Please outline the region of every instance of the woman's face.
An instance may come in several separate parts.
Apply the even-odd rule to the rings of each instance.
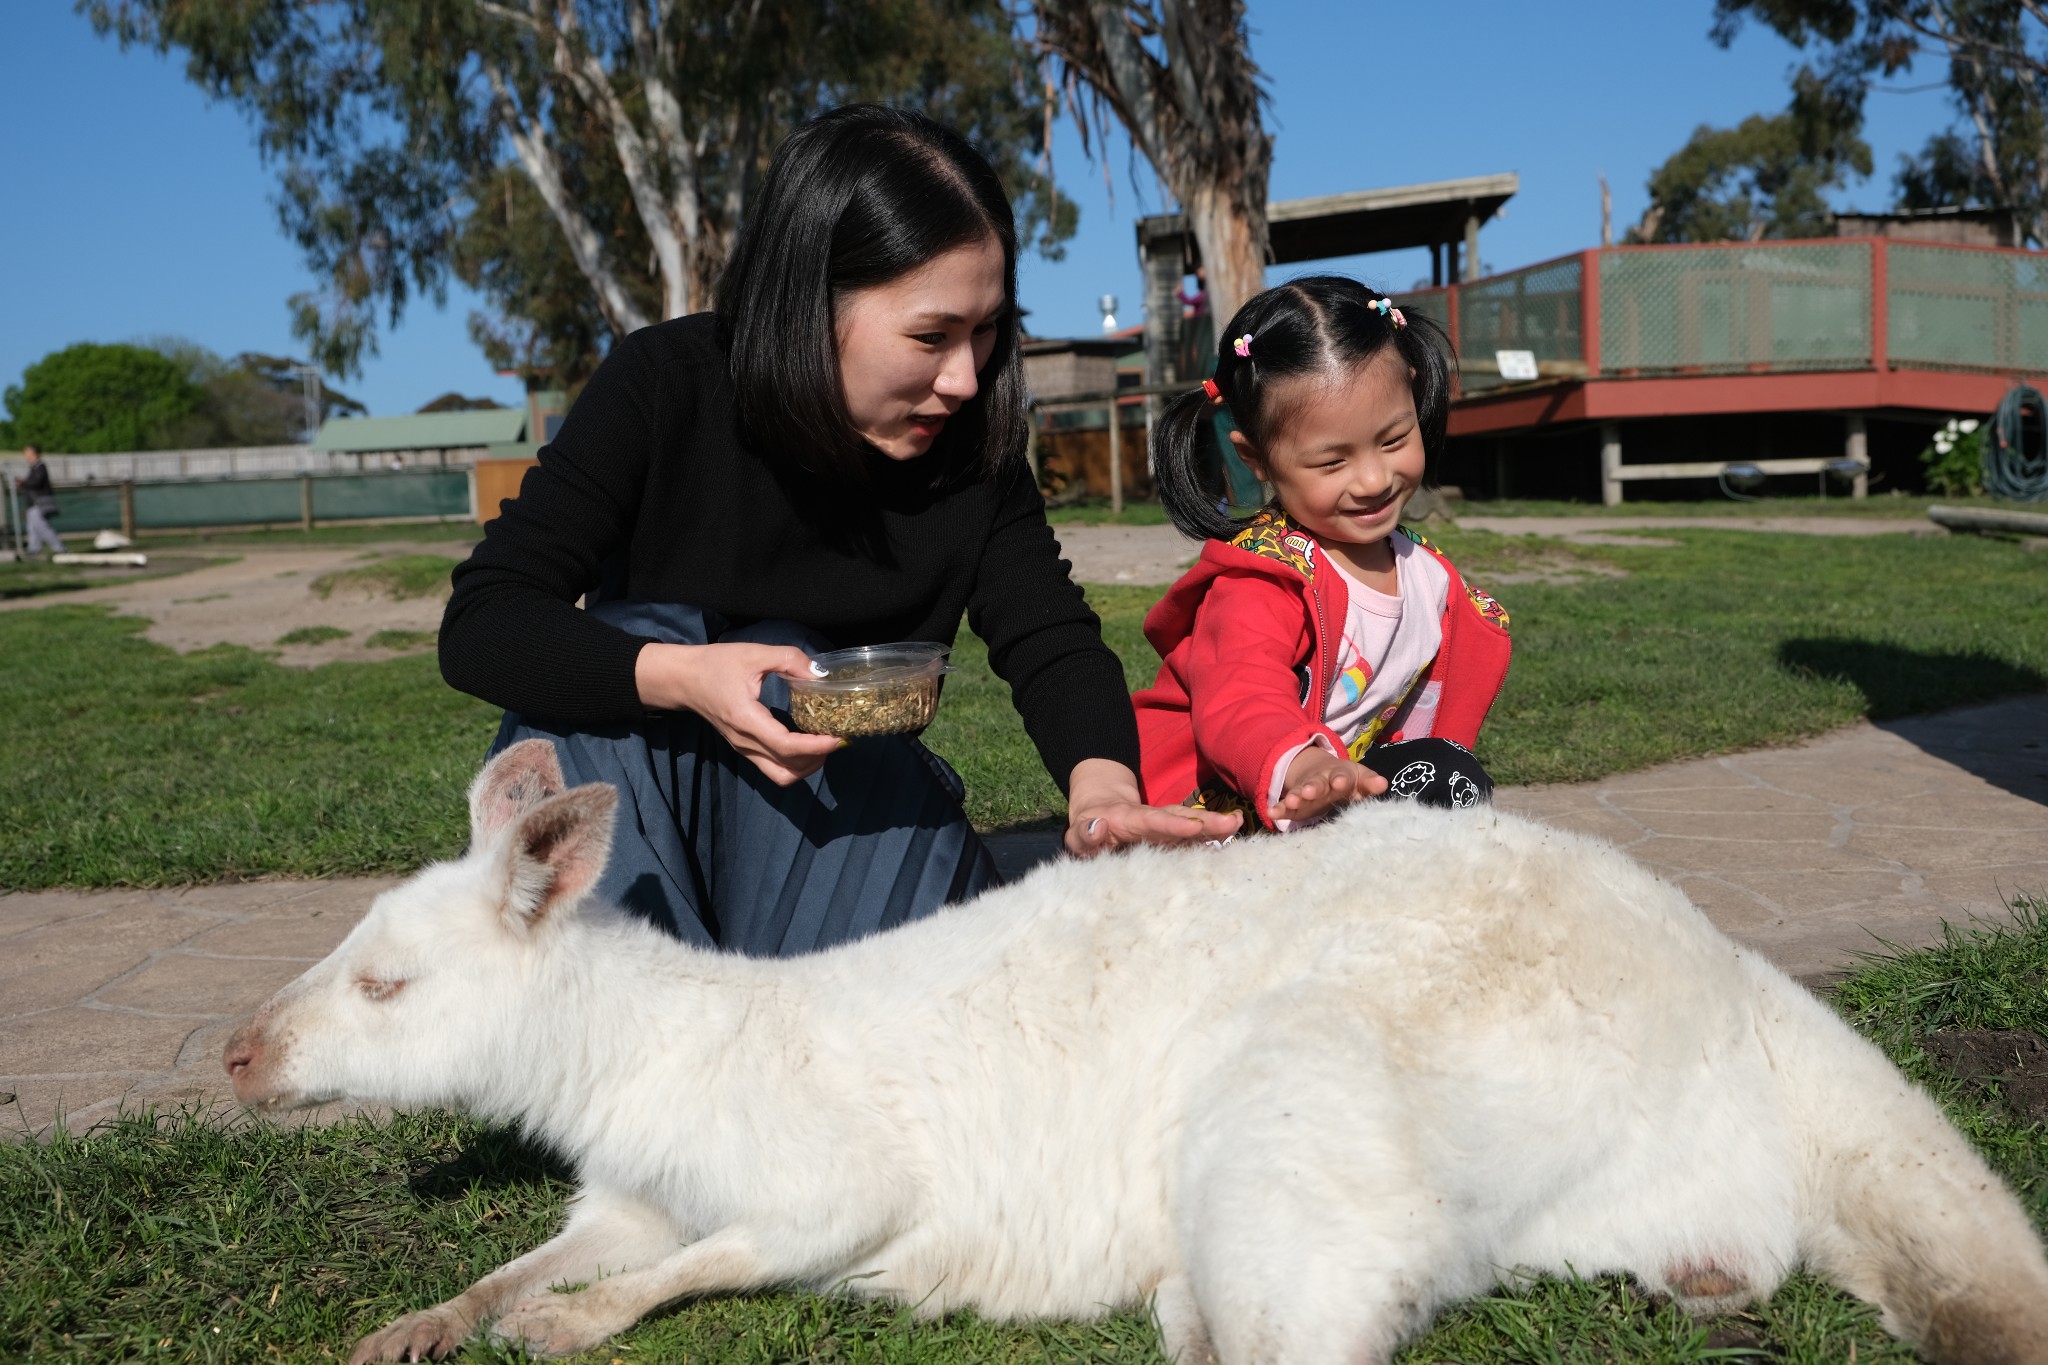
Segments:
[[[995,347],[997,326],[1008,306],[1004,257],[1000,244],[992,237],[944,252],[923,266],[887,283],[842,294],[834,301],[842,393],[855,430],[891,460],[908,460],[926,454],[949,418],[976,395],[980,374]]]

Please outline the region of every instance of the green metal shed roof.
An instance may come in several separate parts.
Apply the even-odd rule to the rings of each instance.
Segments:
[[[527,411],[522,407],[487,410],[457,411],[374,418],[331,418],[324,423],[311,445],[314,450],[345,452],[373,452],[474,447],[526,439]]]

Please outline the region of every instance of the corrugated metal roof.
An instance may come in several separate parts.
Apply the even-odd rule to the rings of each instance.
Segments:
[[[476,447],[526,438],[527,413],[523,407],[488,410],[459,411],[370,418],[331,418],[324,423],[312,443],[313,450],[340,451],[395,451]]]

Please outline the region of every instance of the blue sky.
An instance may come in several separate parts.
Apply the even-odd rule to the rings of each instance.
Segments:
[[[1254,53],[1273,90],[1268,125],[1277,138],[1270,195],[1278,199],[1503,171],[1519,172],[1522,190],[1482,238],[1482,260],[1506,269],[1598,243],[1598,175],[1612,184],[1617,232],[1643,212],[1646,176],[1702,123],[1724,125],[1784,107],[1795,51],[1752,25],[1727,52],[1707,40],[1712,0],[1572,0],[1542,6],[1498,0],[1398,5],[1372,0],[1250,0]],[[99,40],[63,0],[0,6],[0,46],[14,59],[0,93],[0,387],[17,382],[24,366],[68,343],[182,335],[221,353],[294,351],[284,300],[310,282],[271,205],[274,180],[237,111],[208,103],[175,62]],[[1039,335],[1088,334],[1099,330],[1098,295],[1118,295],[1124,322],[1136,321],[1141,290],[1132,224],[1161,205],[1151,173],[1118,142],[1103,165],[1086,161],[1071,127],[1061,126],[1054,147],[1059,184],[1081,207],[1081,230],[1060,263],[1025,260],[1021,298]],[[518,384],[495,376],[465,334],[474,299],[455,289],[443,309],[416,301],[359,376],[335,381],[380,414],[405,412],[450,389],[517,402]],[[1838,197],[1841,206],[1884,207],[1897,157],[1951,119],[1943,93],[1874,93],[1868,130],[1877,173]],[[1427,255],[1417,250],[1337,263],[1395,290],[1428,274]],[[1901,84],[1924,84],[1940,74],[1932,68]]]

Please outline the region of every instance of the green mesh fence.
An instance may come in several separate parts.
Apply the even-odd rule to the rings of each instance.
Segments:
[[[1489,360],[1498,349],[1531,351],[1538,361],[1583,359],[1581,258],[1574,257],[1459,285],[1458,292],[1458,348],[1461,356]],[[1504,382],[1496,375],[1466,372],[1460,381],[1467,392],[1483,391]]]
[[[2048,262],[2037,256],[1940,246],[1889,244],[1887,353],[1892,364],[1926,368],[1975,369],[2048,374]]]
[[[1409,290],[1395,296],[1395,302],[1404,310],[1404,315],[1415,314],[1426,317],[1443,329],[1447,336],[1453,335],[1451,311],[1454,291],[1448,287]]]
[[[294,477],[167,483],[137,483],[134,487],[135,524],[138,530],[192,527],[298,523],[302,518],[301,481]],[[436,516],[461,517],[469,514],[469,477],[466,470],[437,469],[310,477],[315,521]],[[58,487],[60,531],[88,532],[120,526],[120,489],[112,485]]]
[[[1600,366],[1607,372],[1738,372],[1754,368],[1777,370],[1861,369],[1871,367],[1871,249],[1867,243],[1823,242],[1670,249],[1608,249],[1600,254]]]

